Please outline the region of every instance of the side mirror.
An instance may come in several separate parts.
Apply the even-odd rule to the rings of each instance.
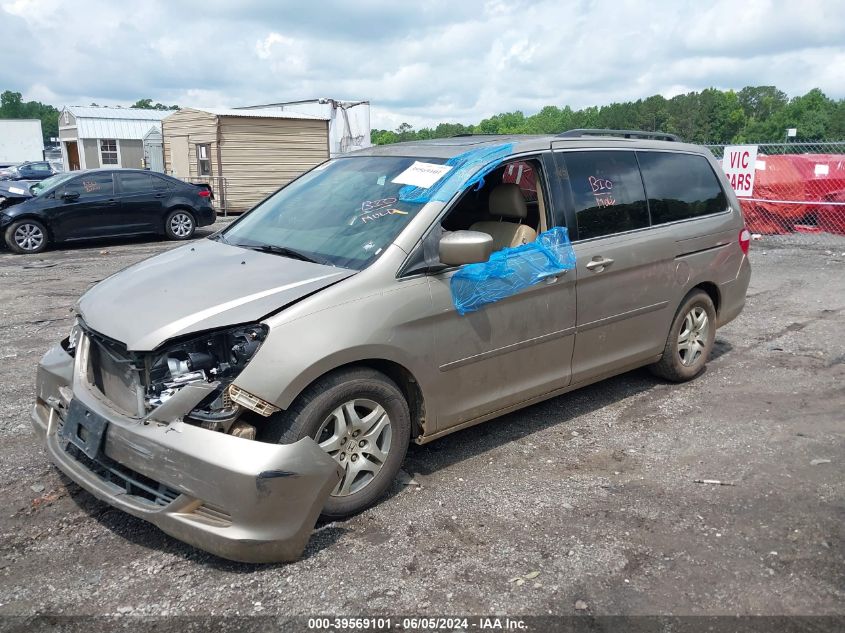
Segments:
[[[461,230],[445,234],[439,241],[439,257],[441,262],[448,266],[459,266],[471,263],[487,262],[493,250],[493,237],[486,233],[477,231]]]
[[[81,195],[77,192],[73,192],[65,191],[60,196],[64,201],[69,202],[77,200]]]

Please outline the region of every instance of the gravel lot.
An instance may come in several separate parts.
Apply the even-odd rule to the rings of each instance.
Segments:
[[[0,308],[5,326],[0,333],[0,402],[0,614],[433,614],[574,614],[623,614],[845,614],[845,414],[845,241],[824,246],[753,243],[753,277],[744,315],[717,333],[717,348],[706,373],[692,383],[670,386],[638,370],[422,446],[411,446],[405,468],[418,485],[395,484],[390,497],[359,517],[317,527],[301,562],[268,566],[231,563],[188,547],[143,522],[95,500],[54,469],[30,432],[29,416],[37,358],[70,329],[69,308],[89,285],[136,261],[174,247],[173,242],[101,242],[25,258],[0,250]],[[698,478],[732,482],[732,486],[693,483]]]

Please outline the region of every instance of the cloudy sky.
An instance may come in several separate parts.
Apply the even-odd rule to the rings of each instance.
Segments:
[[[0,91],[10,89],[55,105],[128,104],[143,97],[184,106],[233,106],[323,97],[372,101],[374,127],[394,128],[403,121],[418,126],[444,121],[472,123],[494,113],[519,109],[528,114],[550,104],[577,108],[662,94],[668,96],[712,86],[724,89],[772,83],[793,96],[818,86],[831,97],[845,98],[845,0],[612,1],[448,0],[313,0],[309,2],[240,0],[0,0]]]

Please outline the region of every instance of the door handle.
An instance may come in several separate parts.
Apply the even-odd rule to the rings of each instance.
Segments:
[[[569,271],[565,270],[555,272],[542,274],[539,278],[543,280],[547,285],[550,285],[556,283],[561,275],[564,275]]]
[[[591,261],[586,264],[587,269],[595,272],[599,272],[603,271],[606,267],[610,266],[614,261],[613,259],[596,256]]]
[[[109,206],[114,206],[118,204],[118,200],[114,199],[110,199],[107,201]]]
[[[155,194],[154,198],[162,198],[166,197],[166,194],[160,193],[159,194]]]

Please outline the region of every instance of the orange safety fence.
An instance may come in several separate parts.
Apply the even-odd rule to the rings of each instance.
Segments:
[[[812,145],[792,144],[762,145],[758,146],[752,196],[740,198],[746,224],[751,232],[769,235],[781,235],[795,232],[845,235],[845,143]],[[709,146],[719,159],[724,146]],[[819,152],[819,150],[842,150],[835,153]]]

